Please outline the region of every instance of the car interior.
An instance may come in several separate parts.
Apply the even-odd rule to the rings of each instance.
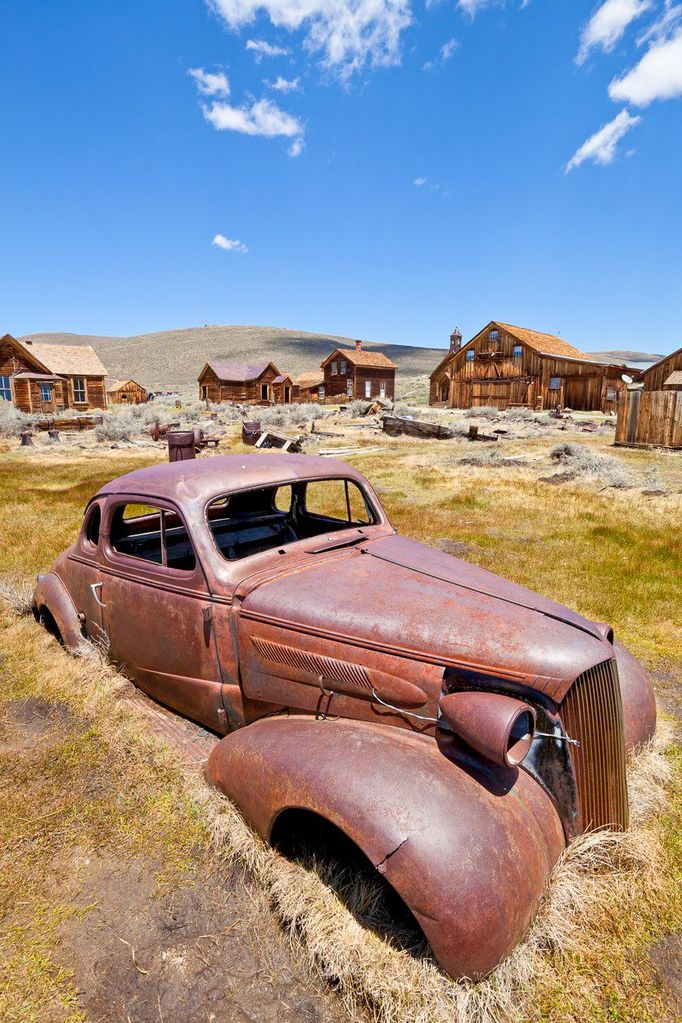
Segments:
[[[235,561],[252,554],[281,547],[292,542],[331,532],[365,526],[375,521],[374,513],[363,492],[353,481],[340,478],[311,481],[239,492],[216,499],[207,507],[207,520],[217,546],[225,560]]]
[[[366,526],[376,521],[372,508],[361,489],[351,480],[339,478],[310,481],[256,489],[225,495],[211,501],[207,508],[207,521],[219,551],[226,560],[232,561],[322,534]],[[192,543],[182,519],[176,512],[147,505],[127,503],[117,506],[113,511],[110,529],[110,544],[117,553],[177,570],[192,571],[196,564]]]

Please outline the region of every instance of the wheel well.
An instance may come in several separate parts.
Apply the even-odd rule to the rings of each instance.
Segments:
[[[377,870],[361,848],[338,826],[316,812],[301,808],[287,808],[277,816],[271,828],[270,843],[285,856],[316,872],[363,926],[370,928],[399,947],[416,955],[424,955],[427,949],[426,940],[416,920],[399,894]]]
[[[39,619],[48,632],[57,639],[59,643],[63,645],[63,639],[58,625],[55,619],[47,605],[42,605],[39,609]]]

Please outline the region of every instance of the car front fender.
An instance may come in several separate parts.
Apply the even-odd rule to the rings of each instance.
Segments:
[[[72,654],[82,655],[89,649],[87,641],[83,635],[81,624],[77,611],[65,586],[58,576],[54,572],[50,572],[39,577],[32,601],[34,613],[38,619],[46,609],[53,618],[65,647]]]
[[[227,736],[211,751],[206,777],[236,803],[252,827],[268,840],[279,813],[292,808],[309,810],[332,822],[354,841],[403,899],[419,923],[441,967],[452,976],[479,978],[491,971],[520,941],[536,910],[548,876],[565,844],[561,821],[547,794],[522,770],[480,766],[455,762],[442,753],[434,739],[397,728],[354,721],[277,716],[263,719]]]
[[[652,683],[646,671],[639,661],[619,642],[613,643],[617,663],[623,709],[624,738],[626,749],[630,751],[653,738],[656,730],[656,702]]]

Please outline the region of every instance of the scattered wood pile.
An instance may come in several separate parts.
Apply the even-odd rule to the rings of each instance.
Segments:
[[[71,431],[79,431],[93,428],[102,423],[102,416],[92,416],[58,417],[45,417],[35,420],[34,424],[35,428],[42,431],[59,430],[66,432]]]
[[[454,435],[452,430],[437,423],[425,422],[419,420],[388,415],[383,415],[382,420],[383,430],[389,436],[393,437],[403,435],[434,439],[451,439]]]

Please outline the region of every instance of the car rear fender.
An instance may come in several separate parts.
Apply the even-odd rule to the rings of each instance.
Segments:
[[[495,967],[520,940],[536,910],[548,876],[565,843],[560,819],[547,794],[522,770],[453,761],[443,753],[434,739],[392,727],[348,720],[319,720],[302,716],[278,716],[260,720],[224,738],[210,753],[206,777],[235,802],[253,828],[268,840],[279,815],[290,808],[311,811],[335,824],[358,846],[404,900],[422,928],[442,968],[453,976],[482,977]]]
[[[45,575],[38,576],[38,583],[33,595],[33,610],[36,618],[46,618],[45,611],[49,613],[65,647],[71,654],[82,654],[89,648],[82,631],[82,626],[76,609],[64,584],[53,571]]]

